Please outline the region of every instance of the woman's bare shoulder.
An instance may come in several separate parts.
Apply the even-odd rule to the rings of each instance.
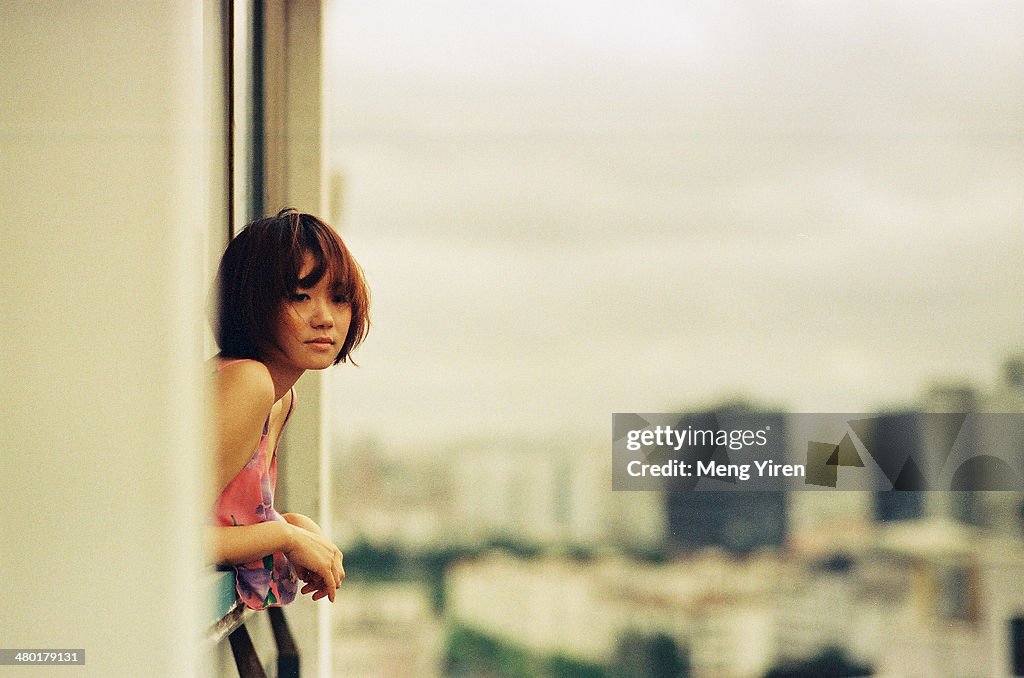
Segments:
[[[232,402],[237,406],[247,404],[268,412],[274,401],[274,385],[269,371],[264,364],[256,360],[234,360],[215,358],[212,363],[216,371],[213,377],[216,385],[216,391],[223,401]]]
[[[246,360],[220,365],[213,377],[212,400],[212,424],[214,428],[217,452],[214,460],[216,488],[219,493],[252,456],[270,418],[274,403],[274,386],[269,372],[265,365],[256,360]]]

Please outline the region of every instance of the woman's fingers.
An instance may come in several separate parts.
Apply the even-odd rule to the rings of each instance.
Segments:
[[[313,592],[313,599],[318,600],[326,596],[333,602],[336,590],[340,585],[345,576],[342,553],[334,544],[321,534],[315,533],[297,526],[292,526],[296,532],[294,546],[285,554],[292,560],[300,577],[305,583],[301,590],[302,594]]]
[[[329,588],[319,577],[314,581],[307,582],[302,588],[300,592],[304,595],[313,593],[313,599],[317,600],[329,594],[327,592],[333,592],[333,589]]]
[[[308,579],[304,578],[305,583],[299,592],[304,595],[314,593],[313,599],[317,600],[335,591],[337,586],[332,587],[320,576],[311,574]],[[330,599],[333,601],[333,597]]]

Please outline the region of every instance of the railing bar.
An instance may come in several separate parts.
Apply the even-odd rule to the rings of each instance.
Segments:
[[[267,678],[263,667],[256,652],[246,627],[242,624],[229,635],[229,640],[240,678]]]
[[[284,615],[283,610],[277,606],[268,609],[272,629],[278,654],[277,663],[278,678],[300,678],[300,658],[298,649]]]
[[[211,626],[208,632],[208,637],[215,642],[219,642],[232,633],[243,624],[247,615],[248,609],[240,600],[236,600],[233,606],[229,609],[227,613]]]

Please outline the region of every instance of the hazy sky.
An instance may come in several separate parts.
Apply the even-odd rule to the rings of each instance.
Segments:
[[[910,400],[930,381],[965,378],[990,386],[1006,353],[1024,346],[1024,2],[770,2],[540,1],[494,3],[448,0],[427,3],[334,1],[327,21],[329,159],[345,177],[345,202],[339,226],[366,270],[374,296],[374,328],[357,358],[362,368],[337,370],[334,417],[345,436],[370,434],[395,442],[561,429],[608,437],[612,411],[678,411],[738,393],[796,411],[860,411]]]

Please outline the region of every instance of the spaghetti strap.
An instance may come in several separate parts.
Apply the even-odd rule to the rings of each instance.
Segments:
[[[216,372],[219,372],[228,366],[242,362],[251,361],[253,359],[239,358],[237,359],[229,359],[217,366]]]
[[[290,396],[290,401],[289,408],[282,423],[279,435],[272,453],[275,459],[280,446],[283,436],[284,429],[288,422],[294,410],[296,396],[294,386],[289,390]],[[264,428],[264,436],[268,435],[269,419],[269,415]]]
[[[294,386],[290,388],[290,402],[288,411],[285,416],[284,423],[286,424],[295,408],[296,396],[295,390]]]

